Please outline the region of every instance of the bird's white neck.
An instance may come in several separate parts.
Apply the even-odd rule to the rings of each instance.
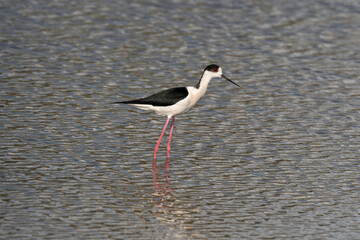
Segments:
[[[206,91],[209,83],[213,77],[213,75],[208,73],[208,72],[205,71],[202,76],[199,82],[196,86],[196,88],[197,88],[199,92],[203,92],[203,95]]]
[[[191,87],[191,93],[193,97],[192,97],[190,106],[193,106],[205,93],[207,89],[209,83],[214,76],[205,71],[202,76],[199,82],[196,86],[197,87]]]

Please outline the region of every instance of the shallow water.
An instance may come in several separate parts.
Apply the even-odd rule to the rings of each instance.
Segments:
[[[178,1],[159,2],[155,1],[55,1],[6,1],[0,4],[0,55],[1,69],[0,92],[1,96],[0,167],[1,188],[0,199],[0,237],[6,239],[317,239],[358,239],[360,235],[359,187],[360,93],[359,81],[360,37],[358,29],[360,18],[358,1],[302,1],[295,3],[286,1],[199,1],[186,3]],[[166,119],[126,106],[108,104],[114,101],[146,96],[168,87],[196,84],[204,67],[211,63],[220,64],[226,75],[240,84],[241,89],[218,78],[212,81],[204,98],[191,111],[176,118],[169,168],[165,170],[167,135],[163,139],[158,155],[156,170],[152,166],[153,149]]]

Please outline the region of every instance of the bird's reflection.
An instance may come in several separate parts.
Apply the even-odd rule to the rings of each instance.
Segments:
[[[164,170],[161,170],[157,168],[156,164],[156,160],[154,158],[153,165],[153,187],[154,193],[152,194],[154,206],[155,207],[154,212],[156,214],[167,214],[169,210],[169,206],[170,208],[174,202],[172,198],[173,196],[173,190],[170,186],[169,173],[169,164],[170,158],[167,158],[167,160],[165,164]]]
[[[164,198],[172,192],[173,192],[173,189],[170,188],[170,182],[168,173],[169,171],[169,166],[170,158],[168,158],[165,164],[164,171],[163,170],[164,176],[165,177],[161,178],[160,175],[162,171],[159,170],[156,165],[156,161],[154,158],[153,165],[153,171],[152,169],[153,175],[153,188],[154,186],[155,193],[162,194]]]
[[[193,220],[193,213],[197,214],[200,210],[196,208],[196,203],[194,209],[189,208],[189,204],[185,204],[178,195],[171,187],[169,176],[169,164],[170,158],[167,158],[164,169],[158,169],[156,165],[156,160],[154,160],[153,165],[153,190],[151,202],[152,204],[152,211],[153,215],[161,224],[159,229],[163,229],[165,234],[164,237],[168,238],[170,235],[172,239],[175,236],[180,239],[189,239],[188,234],[189,225],[182,224]],[[197,240],[201,235],[194,228],[195,235]],[[194,237],[189,237],[192,239]]]

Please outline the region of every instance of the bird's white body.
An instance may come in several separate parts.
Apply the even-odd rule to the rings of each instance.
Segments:
[[[148,104],[129,104],[136,107],[140,109],[153,111],[158,114],[170,118],[173,116],[186,112],[192,108],[200,99],[206,92],[208,85],[212,78],[217,77],[221,77],[222,73],[221,67],[220,66],[217,72],[205,71],[200,81],[199,88],[191,86],[187,86],[186,88],[188,92],[188,96],[185,98],[179,101],[173,105],[167,106],[155,106]]]

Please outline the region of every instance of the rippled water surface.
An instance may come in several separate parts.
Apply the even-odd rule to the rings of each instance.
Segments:
[[[0,6],[0,104],[0,190],[0,238],[5,239],[360,239],[359,143],[360,139],[360,1],[309,1],[186,1],[41,1],[1,1]],[[212,81],[205,96],[191,111],[176,118],[169,168],[165,171],[167,132],[160,147],[156,170],[152,165],[153,149],[166,119],[128,106],[108,104],[112,102],[146,96],[169,87],[196,84],[204,67],[212,62],[221,65],[226,75],[238,83],[241,89],[217,78]]]

